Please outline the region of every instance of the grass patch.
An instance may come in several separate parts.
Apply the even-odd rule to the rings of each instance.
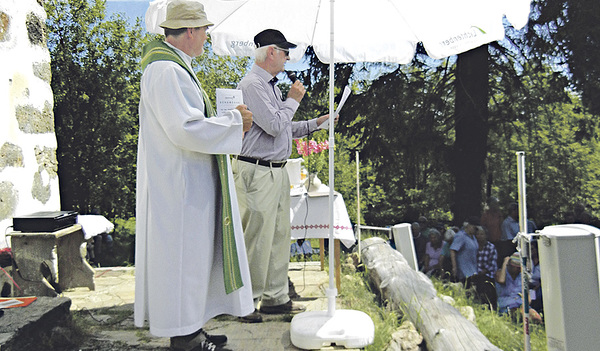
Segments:
[[[341,291],[339,292],[340,302],[344,309],[348,309],[361,311],[369,315],[375,326],[374,343],[365,347],[366,351],[376,351],[385,350],[391,339],[392,333],[398,329],[403,320],[403,316],[397,312],[387,308],[385,303],[380,302],[378,296],[372,291],[367,283],[367,279],[364,272],[352,272],[344,269],[342,273],[341,286]],[[346,256],[342,253],[342,260]]]
[[[522,318],[519,314],[512,316],[506,314],[500,315],[495,311],[491,311],[487,306],[474,301],[472,297],[467,296],[467,292],[462,286],[455,284],[450,284],[432,277],[432,281],[439,295],[444,295],[452,297],[455,301],[455,307],[459,308],[463,306],[471,306],[475,312],[477,326],[482,333],[493,344],[505,351],[519,351],[524,349],[524,335]],[[536,324],[530,323],[530,342],[532,350],[541,351],[547,351],[546,335],[544,326]]]
[[[377,351],[386,349],[393,334],[407,318],[401,311],[394,311],[388,308],[385,301],[381,301],[375,291],[370,288],[365,272],[360,271],[360,266],[358,271],[353,271],[343,268],[341,281],[340,302],[343,308],[361,311],[369,315],[375,326],[375,335],[373,344],[366,347],[366,351]],[[439,295],[451,296],[455,301],[455,307],[459,309],[464,306],[471,306],[475,312],[477,326],[484,336],[489,339],[492,344],[505,351],[520,351],[524,349],[523,324],[521,316],[512,317],[508,315],[499,315],[496,311],[492,311],[485,305],[480,304],[468,295],[466,290],[462,286],[455,284],[448,284],[441,280],[433,278],[432,281]],[[547,351],[546,335],[544,326],[530,323],[530,341],[532,350],[541,351]],[[341,258],[343,263],[347,255],[343,253]]]

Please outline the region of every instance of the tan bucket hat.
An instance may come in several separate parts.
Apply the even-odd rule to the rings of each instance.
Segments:
[[[208,20],[203,6],[200,2],[192,0],[174,0],[168,4],[167,11],[166,20],[160,24],[160,27],[172,29],[191,28],[210,26],[214,24]]]

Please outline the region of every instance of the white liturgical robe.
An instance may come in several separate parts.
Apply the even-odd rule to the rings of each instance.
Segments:
[[[222,240],[219,217],[221,197],[218,168],[213,154],[237,154],[241,151],[243,130],[241,114],[236,110],[229,111],[222,116],[206,118],[204,114],[204,102],[200,90],[187,71],[172,61],[157,61],[148,65],[141,79],[140,120],[137,173],[135,325],[141,327],[148,320],[151,334],[161,337],[169,337],[189,334],[198,330],[210,319],[221,314],[245,316],[254,310],[248,265],[233,178],[230,169],[228,175],[238,258],[244,287],[226,295],[223,279]],[[177,51],[187,64],[191,63],[191,57]]]

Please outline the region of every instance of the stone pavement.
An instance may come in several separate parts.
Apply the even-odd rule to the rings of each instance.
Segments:
[[[135,328],[133,324],[134,278],[134,269],[122,267],[96,268],[95,277],[96,291],[90,291],[86,288],[78,288],[65,292],[64,296],[72,300],[71,311],[78,318],[83,318],[78,324],[83,323],[96,341],[123,345],[123,349],[152,350],[168,350],[169,339],[155,337],[150,334],[147,328]],[[265,322],[253,324],[243,323],[237,318],[229,316],[220,316],[208,322],[205,328],[210,334],[226,334],[229,338],[228,347],[234,350],[300,350],[291,344],[290,335],[290,325],[291,317],[286,315],[263,315]],[[291,262],[289,275],[300,297],[296,301],[306,305],[309,311],[327,311],[327,300],[325,292],[329,285],[329,278],[326,271],[320,271],[320,262]],[[342,347],[328,346],[322,350],[345,349]],[[88,348],[84,345],[80,350],[96,350],[92,347]]]

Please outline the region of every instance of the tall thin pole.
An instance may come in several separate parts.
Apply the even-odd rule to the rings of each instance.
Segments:
[[[337,295],[337,290],[334,283],[334,276],[333,272],[335,272],[334,263],[335,250],[334,249],[334,230],[333,226],[334,220],[334,211],[333,207],[334,193],[334,152],[335,148],[334,133],[334,121],[335,117],[334,104],[334,67],[335,63],[334,54],[334,0],[330,0],[330,55],[329,78],[329,114],[330,118],[329,129],[329,246],[329,276],[328,303],[328,315],[332,317],[335,313],[335,298]]]
[[[528,231],[527,224],[526,192],[525,169],[525,156],[524,152],[517,152],[517,169],[518,185],[519,207],[519,225],[520,231],[518,238],[519,249],[521,256],[521,277],[522,283],[523,317],[524,345],[524,351],[531,351],[530,338],[530,330],[529,325],[530,321],[529,310],[529,289],[528,284],[529,278],[527,265],[528,249],[528,241],[526,235]]]
[[[356,178],[357,200],[357,221],[356,219],[357,224],[356,229],[357,227],[358,252],[359,262],[361,262],[361,228],[360,195],[360,170],[359,153],[357,150],[355,154],[356,156]]]

